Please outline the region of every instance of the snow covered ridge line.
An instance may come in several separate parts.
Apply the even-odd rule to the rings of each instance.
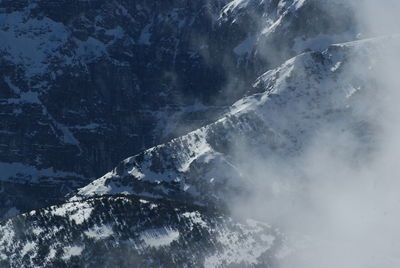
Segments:
[[[357,109],[357,100],[360,96],[359,92],[367,89],[374,77],[374,67],[383,47],[389,45],[386,38],[369,40],[333,45],[323,52],[312,52],[304,53],[289,60],[278,68],[267,72],[258,78],[254,85],[260,93],[244,98],[233,105],[231,111],[218,121],[164,144],[152,148],[142,153],[123,161],[111,172],[79,190],[74,199],[106,194],[133,194],[170,199],[183,200],[206,205],[223,203],[231,197],[246,190],[249,180],[239,169],[240,162],[235,162],[234,151],[238,141],[250,144],[248,148],[264,155],[287,157],[298,153],[315,133],[334,122],[346,129],[368,134],[359,126],[368,126],[368,120]],[[357,73],[348,72],[357,62],[362,62]],[[398,44],[399,38],[393,37],[391,43]],[[362,139],[364,134],[358,136]]]
[[[226,180],[240,176],[231,163],[217,147],[224,151],[223,145],[224,139],[229,137],[218,137],[218,133],[212,133],[224,127],[233,128],[236,118],[218,121],[211,130],[206,127],[189,134],[182,139],[174,139],[169,143],[152,148],[137,156],[127,159],[111,172],[99,179],[80,189],[77,195],[70,200],[77,200],[91,196],[100,196],[106,194],[131,194],[156,198],[177,200],[202,205],[212,205],[208,201],[219,197],[214,194],[215,189],[221,188]],[[239,133],[244,136],[253,131],[255,126],[252,121],[260,120],[253,114],[242,116],[243,121],[250,124],[243,123]],[[200,197],[200,193],[193,184],[193,180],[201,184],[204,183],[204,187],[215,187],[207,194],[198,199],[192,197]],[[225,177],[221,178],[218,169],[226,167]],[[194,167],[202,174],[199,176],[191,174]],[[239,189],[241,184],[236,184],[235,188]],[[218,162],[218,168],[212,166]],[[267,134],[269,129],[263,129]],[[262,129],[263,125],[256,129]],[[251,116],[255,120],[250,120]]]
[[[233,0],[223,8],[219,20],[222,21],[228,21],[233,24],[239,24],[247,20],[251,20],[257,30],[256,32],[251,32],[234,48],[234,52],[241,57],[243,62],[259,61],[265,58],[267,61],[274,57],[274,54],[280,54],[283,59],[272,64],[273,67],[283,63],[283,60],[307,50],[321,51],[327,48],[330,44],[349,41],[357,38],[357,33],[358,22],[355,18],[355,14],[351,2],[340,0],[335,1],[329,0],[285,0],[275,1],[253,0]],[[269,51],[276,39],[282,40],[282,44],[287,42],[291,44],[287,47],[283,46],[277,49],[273,48],[274,53],[270,55]],[[327,30],[322,24],[331,25]],[[306,20],[303,16],[307,16]]]
[[[248,7],[250,5],[256,5],[260,6],[267,3],[269,1],[261,0],[233,0],[225,6],[220,13],[225,14],[231,12],[233,12],[238,9],[244,9]],[[285,12],[289,12],[287,10],[300,8],[307,0],[288,0],[290,1],[284,0],[280,0],[277,4],[278,9],[278,13],[282,13],[282,10],[285,10]],[[269,4],[270,6],[273,4]]]
[[[90,208],[81,204],[83,203],[87,203],[103,198],[110,198],[132,200],[139,200],[140,203],[147,204],[151,207],[157,207],[154,204],[161,202],[167,202],[172,205],[181,206],[187,206],[197,210],[205,211],[211,213],[215,213],[224,214],[228,212],[221,208],[221,209],[214,207],[209,207],[188,202],[180,201],[172,199],[168,200],[160,198],[156,198],[149,196],[143,196],[132,194],[117,193],[117,194],[96,195],[83,198],[72,198],[65,202],[61,202],[47,206],[35,209],[30,211],[17,214],[3,220],[0,220],[0,224],[17,217],[31,215],[35,215],[37,211],[43,210],[47,210],[52,211],[53,215],[63,216],[67,216],[67,210],[68,212],[68,216],[78,224],[80,224],[86,219],[90,218],[91,212]]]
[[[239,223],[221,214],[193,207],[159,200],[155,202],[139,198],[116,196],[108,196],[82,201],[74,204],[91,210],[88,216],[77,221],[76,208],[69,203],[30,212],[0,223],[0,266],[13,268],[74,266],[81,267],[112,267],[158,267],[162,264],[167,267],[181,267],[185,265],[193,267],[215,267],[219,265],[239,264],[243,267],[251,267],[255,264],[266,264],[272,262],[281,246],[281,234],[268,225],[254,221]],[[231,255],[237,256],[230,260]]]

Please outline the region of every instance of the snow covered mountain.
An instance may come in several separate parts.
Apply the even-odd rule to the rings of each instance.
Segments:
[[[360,29],[349,3],[341,0],[236,0],[105,1],[0,0],[0,219],[0,268],[54,267],[278,267],[289,251],[286,239],[271,216],[269,224],[235,214],[235,206],[245,203],[253,193],[256,174],[266,180],[273,175],[266,163],[287,163],[278,167],[303,164],[300,160],[316,138],[327,132],[352,140],[345,160],[366,162],[380,141],[382,105],[388,96],[378,89],[386,82],[376,80],[388,51],[400,51],[399,35],[358,40]],[[282,182],[261,194],[274,196],[274,188],[285,187]],[[307,181],[309,175],[298,167],[296,176]],[[262,165],[249,165],[248,159],[263,159]],[[253,206],[268,206],[257,202]]]
[[[47,1],[42,0],[18,1],[2,0],[0,4],[0,113],[0,213],[4,218],[30,209],[52,204],[58,200],[64,200],[65,195],[99,177],[116,165],[122,159],[212,122],[227,111],[227,107],[245,94],[250,94],[251,84],[260,74],[306,49],[324,49],[331,43],[355,39],[356,27],[348,8],[339,1],[243,1],[142,1],[134,2],[121,0],[109,2],[99,1]],[[341,10],[341,19],[332,18],[334,10]]]
[[[284,159],[295,156],[303,150],[313,136],[330,126],[341,127],[343,131],[356,136],[360,143],[360,148],[367,149],[363,141],[373,141],[374,123],[357,103],[367,95],[373,83],[375,68],[381,45],[387,39],[378,39],[333,45],[323,52],[307,52],[289,60],[279,67],[269,71],[258,78],[254,84],[258,91],[264,91],[239,100],[233,105],[228,113],[215,122],[169,142],[149,149],[120,163],[116,168],[99,179],[80,189],[74,199],[113,194],[130,194],[182,201],[187,200],[197,204],[222,206],[225,200],[229,201],[240,192],[244,192],[251,178],[241,173],[240,164],[241,159],[237,155],[237,151],[242,145],[254,155],[277,157]],[[358,68],[359,75],[355,77],[351,69],[358,62],[362,62]]]
[[[167,267],[274,267],[282,256],[285,249],[283,236],[273,228],[261,223],[230,218],[228,201],[246,194],[246,187],[252,179],[240,172],[240,159],[234,155],[239,142],[251,149],[251,153],[265,156],[269,155],[288,158],[297,154],[317,132],[332,125],[357,138],[361,154],[373,148],[376,126],[359,103],[362,98],[375,89],[370,80],[378,64],[380,55],[389,44],[400,44],[398,36],[333,45],[323,52],[307,52],[289,60],[279,67],[267,72],[258,78],[254,84],[258,91],[265,91],[241,99],[218,121],[162,145],[156,146],[122,162],[110,173],[82,188],[69,202],[29,212],[2,222],[0,228],[0,255],[3,267],[111,267],[117,265],[121,267],[159,267],[163,265]],[[358,73],[350,72],[354,65],[360,68]]]

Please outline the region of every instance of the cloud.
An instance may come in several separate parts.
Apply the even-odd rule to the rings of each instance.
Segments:
[[[315,130],[309,130],[312,134],[296,154],[287,156],[255,154],[248,144],[243,143],[235,149],[238,166],[249,182],[251,193],[247,199],[233,200],[232,211],[236,216],[245,218],[249,217],[268,222],[276,226],[287,235],[289,251],[280,261],[280,268],[326,268],[349,267],[353,268],[380,267],[400,267],[400,193],[400,166],[397,161],[400,157],[400,94],[400,80],[398,75],[400,55],[400,36],[392,36],[398,32],[400,5],[399,1],[371,1],[364,0],[353,2],[354,13],[359,23],[360,36],[377,39],[355,43],[352,47],[354,55],[345,59],[345,69],[337,79],[337,87],[331,86],[331,90],[342,90],[346,88],[342,81],[349,81],[349,86],[357,87],[350,103],[351,107],[345,111],[345,119],[327,120]],[[298,123],[289,120],[287,125]],[[332,94],[331,102],[337,101]],[[368,51],[365,55],[358,51]],[[330,86],[321,83],[321,87]]]

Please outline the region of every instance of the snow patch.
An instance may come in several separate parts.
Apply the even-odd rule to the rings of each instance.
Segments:
[[[107,55],[106,45],[102,42],[92,37],[89,37],[86,41],[82,41],[78,39],[75,39],[75,44],[76,42],[77,47],[76,51],[77,55],[83,58],[88,62],[92,62],[101,57],[105,55]]]
[[[112,189],[111,186],[107,185],[106,184],[107,179],[111,178],[115,175],[113,172],[109,172],[102,177],[92,182],[86,186],[79,189],[78,191],[78,195],[71,198],[70,201],[75,201],[81,199],[77,196],[94,196],[101,195],[109,193]]]
[[[38,94],[37,92],[29,91],[25,92],[20,92],[19,97],[20,98],[11,98],[7,99],[7,102],[10,104],[29,103],[34,104],[42,104],[39,99]]]
[[[20,163],[8,163],[0,162],[0,171],[1,169],[0,177],[0,181],[4,181],[21,182],[38,182],[40,177],[50,177],[59,178],[72,177],[83,178],[81,175],[71,172],[56,171],[52,168],[44,169],[37,169],[36,167],[27,165]]]
[[[82,224],[85,220],[89,219],[93,210],[93,207],[86,203],[70,202],[72,203],[66,203],[59,207],[53,208],[52,214],[58,216],[64,217],[68,217],[71,221],[75,221],[76,224]]]
[[[66,29],[62,23],[58,23],[46,17],[39,20],[35,19],[29,18],[29,13],[19,12],[14,12],[6,14],[0,14],[0,19],[3,22],[0,26],[0,35],[2,41],[0,45],[0,52],[4,53],[6,59],[12,61],[25,67],[25,75],[30,78],[36,75],[45,74],[49,66],[47,59],[56,56],[61,58],[63,57],[58,51],[66,44],[68,35]]]
[[[37,227],[33,229],[32,232],[34,234],[37,236],[44,232],[45,230],[43,228]]]
[[[53,248],[51,248],[47,256],[46,261],[47,262],[48,262],[55,258],[57,251]]]
[[[102,226],[96,226],[84,232],[87,237],[92,238],[96,240],[99,240],[104,239],[113,235],[113,231],[111,227],[109,226],[104,225]]]
[[[25,255],[31,251],[33,251],[35,249],[36,245],[37,244],[33,242],[29,242],[25,244],[20,253],[21,255]]]
[[[197,212],[186,212],[181,215],[184,217],[190,219],[191,223],[202,226],[203,227],[207,227],[207,223],[202,219],[200,213],[196,211]],[[191,229],[193,229],[193,226],[191,226]]]
[[[252,0],[234,0],[229,3],[222,9],[222,13],[226,13],[231,12],[236,9],[241,9],[246,7]]]
[[[257,233],[260,231],[259,228],[251,229],[247,226],[243,226],[242,233],[238,232],[231,232],[223,229],[219,232],[217,240],[221,245],[223,250],[213,255],[206,257],[204,267],[209,268],[220,267],[224,267],[226,263],[233,263],[237,264],[241,263],[245,263],[251,266],[258,264],[258,258],[272,247],[275,237],[261,234],[262,237],[257,241],[255,238]]]
[[[62,259],[66,261],[67,260],[71,259],[71,257],[78,256],[80,256],[85,247],[82,246],[69,246],[64,248],[64,253],[62,257]]]
[[[146,246],[153,247],[157,248],[170,245],[172,242],[178,239],[180,235],[179,231],[169,228],[162,228],[158,229],[154,229],[144,232],[140,235],[140,239],[143,240],[143,241]]]
[[[152,24],[147,24],[142,30],[140,36],[138,40],[138,44],[145,45],[151,45],[150,38],[151,40],[151,34],[150,29],[152,26]]]

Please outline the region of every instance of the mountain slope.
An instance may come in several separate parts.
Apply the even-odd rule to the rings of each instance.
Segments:
[[[112,171],[79,190],[73,200],[107,194],[131,194],[165,199],[184,200],[205,205],[220,206],[241,194],[246,195],[246,189],[251,183],[251,176],[242,173],[240,149],[246,148],[247,154],[266,159],[270,158],[282,159],[286,161],[302,152],[315,135],[328,128],[342,129],[344,133],[354,136],[360,150],[366,152],[373,146],[374,134],[377,126],[360,102],[368,96],[373,88],[376,60],[384,49],[384,43],[390,41],[397,43],[397,38],[388,38],[362,41],[335,45],[322,52],[311,52],[302,54],[288,61],[276,69],[269,71],[256,80],[254,87],[265,92],[247,97],[235,103],[229,112],[218,121],[164,144],[152,148],[142,153],[123,161]],[[357,67],[357,73],[352,72]]]
[[[215,211],[189,205],[134,197],[118,196],[106,196],[78,202],[69,203],[29,212],[7,220],[0,225],[0,267],[120,267],[197,267],[254,267],[258,264],[268,268],[275,260],[274,254],[279,248],[280,234],[267,225],[253,221],[241,224]]]
[[[168,1],[110,1],[8,1],[0,2],[0,94],[0,214],[6,217],[34,208],[52,204],[58,200],[65,200],[65,195],[97,178],[115,166],[120,160],[214,121],[227,111],[227,107],[244,95],[254,92],[250,85],[260,74],[306,49],[322,49],[334,42],[355,39],[355,30],[342,25],[354,25],[351,12],[345,4],[339,1],[205,1],[174,0]],[[341,10],[341,19],[331,19],[336,10]]]
[[[120,266],[127,267],[140,263],[139,267],[276,267],[285,253],[284,237],[272,227],[252,221],[243,224],[241,219],[231,218],[231,204],[238,200],[245,200],[252,179],[250,174],[243,173],[242,162],[246,161],[240,153],[244,146],[251,156],[289,161],[301,153],[317,134],[328,128],[334,128],[337,134],[344,133],[354,138],[355,160],[363,161],[374,148],[380,125],[374,119],[372,106],[365,107],[365,100],[371,99],[378,104],[380,92],[374,75],[380,65],[386,49],[400,46],[399,36],[393,36],[333,45],[323,52],[308,52],[291,59],[279,67],[260,76],[254,84],[255,91],[264,91],[237,101],[222,118],[215,122],[169,142],[152,148],[122,162],[111,172],[80,189],[70,201],[59,205],[36,210],[9,219],[0,224],[0,257],[4,267],[102,267]]]

